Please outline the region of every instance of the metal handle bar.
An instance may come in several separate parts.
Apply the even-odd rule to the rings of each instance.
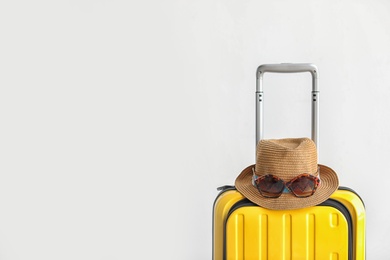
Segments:
[[[264,97],[263,88],[263,77],[266,72],[277,73],[291,73],[310,72],[312,76],[312,83],[311,122],[311,138],[315,143],[317,147],[317,151],[319,151],[319,100],[318,77],[318,71],[317,67],[313,64],[307,63],[284,63],[280,64],[267,64],[261,65],[257,68],[256,77],[256,141],[256,145],[263,137],[264,130],[263,107],[263,101]]]

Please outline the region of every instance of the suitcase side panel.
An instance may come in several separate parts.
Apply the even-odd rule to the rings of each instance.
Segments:
[[[366,255],[365,246],[365,237],[366,217],[366,213],[364,204],[360,197],[355,192],[350,189],[342,187],[338,190],[329,197],[340,202],[347,208],[351,215],[353,222],[353,234],[354,238],[353,249],[353,259],[360,260],[364,260]]]

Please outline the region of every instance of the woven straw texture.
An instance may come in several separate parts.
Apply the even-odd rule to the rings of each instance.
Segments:
[[[305,138],[290,138],[286,139],[260,140],[257,148],[256,164],[245,168],[237,178],[235,183],[237,190],[254,203],[265,208],[279,210],[292,209],[296,209],[314,206],[323,202],[338,188],[339,184],[337,174],[330,168],[326,166],[317,164],[317,152],[315,144],[311,139]],[[281,178],[286,182],[303,173],[315,175],[318,168],[321,181],[320,185],[312,196],[304,198],[298,198],[290,193],[284,193],[278,198],[266,198],[260,195],[256,187],[252,185],[253,167],[258,175],[272,174]]]

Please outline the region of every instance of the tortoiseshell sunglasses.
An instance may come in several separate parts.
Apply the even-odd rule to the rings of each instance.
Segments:
[[[319,170],[318,171],[318,177],[310,174],[301,174],[297,176],[291,180],[287,182],[278,177],[274,175],[270,174],[259,176],[254,173],[252,181],[254,186],[257,188],[262,196],[268,198],[276,198],[280,197],[284,193],[290,191],[293,195],[299,198],[303,198],[312,196],[315,192],[320,183]]]

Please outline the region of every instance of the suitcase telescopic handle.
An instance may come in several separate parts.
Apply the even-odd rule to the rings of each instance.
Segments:
[[[311,116],[311,138],[315,143],[317,147],[317,151],[319,151],[319,100],[318,77],[318,71],[317,67],[313,64],[307,63],[283,63],[281,64],[267,64],[261,65],[257,68],[256,77],[256,142],[256,146],[259,141],[263,139],[264,135],[264,117],[263,102],[264,98],[263,87],[263,77],[266,72],[277,73],[291,73],[310,72],[312,76],[312,83]]]

